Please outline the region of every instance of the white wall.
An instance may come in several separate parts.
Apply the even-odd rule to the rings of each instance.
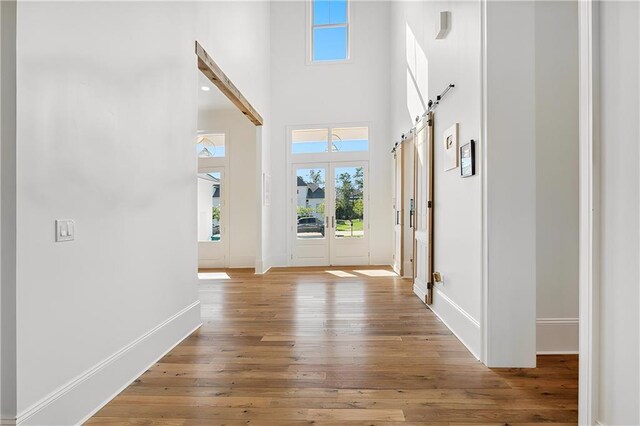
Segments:
[[[435,112],[435,144],[434,209],[435,236],[434,240],[435,270],[444,274],[444,285],[437,284],[432,308],[449,326],[476,356],[480,356],[480,333],[482,269],[481,235],[482,197],[480,158],[481,146],[476,144],[477,158],[476,177],[461,179],[459,169],[444,172],[442,138],[444,131],[455,123],[459,123],[459,140],[461,145],[472,139],[478,141],[480,137],[481,97],[480,62],[481,47],[480,38],[480,3],[471,1],[463,2],[391,2],[391,107],[392,139],[397,140],[412,127],[416,115],[424,113],[428,99],[434,99],[451,83],[456,84]],[[435,40],[435,23],[440,11],[450,11],[452,22],[450,31],[445,39]]]
[[[638,26],[640,19],[640,5],[636,2],[600,2],[600,37],[595,42],[600,44],[600,117],[600,155],[600,284],[600,319],[599,388],[593,393],[599,401],[599,414],[596,419],[606,425],[640,424],[640,411],[638,402],[640,398],[639,297],[640,269],[640,179],[638,171],[640,130],[640,34]]]
[[[256,153],[256,127],[238,110],[199,110],[198,119],[199,130],[203,130],[215,132],[226,132],[225,146],[228,160],[224,185],[229,185],[226,192],[228,208],[228,216],[225,220],[228,231],[225,237],[229,248],[229,267],[254,267],[259,243],[258,232],[258,221],[260,214],[256,201],[257,193],[260,189],[256,185],[257,164]]]
[[[547,1],[535,3],[535,90],[536,200],[537,341],[536,345],[538,353],[576,353],[578,349],[578,205],[579,201],[578,162],[578,1]]]
[[[0,423],[15,418],[16,412],[16,267],[16,172],[16,51],[16,1],[2,1],[0,5],[0,170],[0,316]]]
[[[271,7],[271,63],[272,123],[270,163],[272,186],[270,263],[275,266],[287,265],[287,209],[289,205],[287,199],[286,126],[354,122],[370,122],[370,208],[370,260],[372,264],[390,264],[393,250],[392,233],[393,215],[391,201],[392,178],[391,173],[392,158],[390,151],[392,144],[389,133],[389,60],[389,3],[361,1],[352,3],[351,62],[339,64],[306,64],[306,1],[274,2]]]
[[[30,3],[19,4],[18,23],[18,267],[18,415],[32,424],[75,424],[142,371],[200,322],[196,288],[196,189],[194,183],[196,163],[192,142],[196,134],[198,77],[193,43],[197,38],[261,114],[268,116],[268,52],[269,4],[261,2],[169,3]],[[53,243],[53,228],[56,217],[76,219],[76,241],[64,243]],[[58,390],[62,392],[52,404],[44,406]]]
[[[577,11],[576,3],[487,2],[393,2],[391,6],[391,77],[392,135],[397,139],[412,126],[415,115],[423,113],[427,100],[434,99],[450,82],[456,85],[435,112],[435,269],[444,275],[444,284],[436,284],[433,309],[477,357],[481,356],[482,345],[480,323],[486,320],[487,333],[485,361],[494,365],[534,366],[536,334],[535,321],[536,291],[540,318],[538,350],[549,352],[572,352],[577,350]],[[476,139],[477,176],[466,179],[459,178],[459,169],[444,172],[441,138],[444,130],[458,122],[460,144]],[[450,11],[451,29],[445,39],[435,40],[435,24],[440,11]],[[486,220],[486,269],[483,269],[483,214]],[[486,295],[487,309],[483,318],[483,273],[488,287]],[[481,60],[483,53],[486,66],[483,86]],[[486,36],[485,47],[481,44],[483,30]],[[486,128],[480,125],[484,113]],[[483,203],[483,178],[486,190]]]

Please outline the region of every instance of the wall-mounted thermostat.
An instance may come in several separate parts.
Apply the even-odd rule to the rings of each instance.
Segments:
[[[475,143],[473,139],[470,142],[460,148],[461,168],[461,177],[469,177],[475,174]]]

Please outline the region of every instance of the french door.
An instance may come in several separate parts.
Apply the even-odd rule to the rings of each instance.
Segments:
[[[292,168],[291,227],[291,264],[301,266],[356,265],[369,264],[369,228],[368,211],[369,207],[368,184],[368,162],[364,161],[341,162],[293,163]]]

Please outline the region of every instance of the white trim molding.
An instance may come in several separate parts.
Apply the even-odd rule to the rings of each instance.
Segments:
[[[450,298],[436,284],[434,291],[433,303],[429,307],[434,313],[444,324],[467,348],[478,360],[480,360],[481,346],[481,330],[480,323]],[[427,287],[426,283],[416,278],[413,288],[414,293],[425,303]]]
[[[538,318],[536,322],[537,329],[536,346],[538,355],[563,354],[578,354],[579,348],[579,318]]]
[[[200,302],[196,301],[169,318],[115,353],[73,379],[18,414],[17,425],[70,424],[81,424],[88,419],[179,343],[201,326]]]
[[[580,177],[579,252],[579,348],[580,355],[579,366],[579,424],[584,425],[593,425],[598,416],[598,383],[599,371],[598,367],[599,339],[598,333],[599,311],[598,295],[599,289],[598,249],[599,245],[599,186],[598,126],[596,118],[598,107],[598,39],[597,4],[592,0],[579,1],[579,163]]]

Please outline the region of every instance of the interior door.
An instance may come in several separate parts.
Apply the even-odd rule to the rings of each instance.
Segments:
[[[403,145],[399,144],[394,153],[394,191],[393,195],[394,213],[394,241],[393,270],[400,276],[404,276],[404,185],[404,160]]]
[[[369,265],[369,228],[368,161],[355,161],[353,162],[334,162],[330,164],[330,210],[331,214],[329,227],[330,259],[330,265]]]
[[[423,297],[426,304],[431,304],[433,295],[433,173],[433,113],[430,113],[427,117],[420,121],[416,127],[415,144],[415,192],[416,220],[414,252],[414,292]]]
[[[403,206],[404,210],[404,251],[403,249],[404,272],[403,277],[414,279],[414,267],[415,223],[415,166],[414,162],[415,154],[415,135],[412,130],[402,144],[403,160],[404,196],[404,202]]]
[[[302,266],[324,266],[329,264],[329,240],[328,235],[329,227],[330,197],[327,197],[327,181],[329,169],[328,163],[292,164],[292,199],[291,230],[292,239],[291,264]]]
[[[226,231],[227,213],[225,173],[223,167],[200,168],[197,178],[198,216],[198,267],[203,268],[227,267],[227,239]]]

